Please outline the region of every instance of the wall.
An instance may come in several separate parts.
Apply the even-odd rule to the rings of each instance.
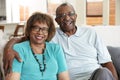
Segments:
[[[74,0],[76,1],[75,6],[77,14],[77,25],[86,25],[86,0]]]
[[[47,1],[46,3],[47,0],[35,0],[37,1],[31,0],[6,0],[6,5],[7,3],[6,9],[7,21],[11,21],[18,22],[20,18],[19,15],[19,8],[18,4],[20,4],[20,1],[26,1],[24,5],[25,7],[26,5],[30,7],[30,12],[29,10],[30,14],[29,15],[33,14],[32,13],[32,12],[37,11],[47,12],[47,3],[46,5]],[[77,21],[77,25],[86,25],[86,0],[66,0],[66,1],[71,3],[75,8],[78,15]],[[109,1],[111,0],[103,0],[103,8],[104,6],[103,11],[103,23],[101,24],[105,25],[109,25]],[[116,14],[115,18],[116,22],[115,23],[116,25],[120,25],[120,0],[116,0],[116,9],[115,16]]]
[[[24,7],[28,6],[29,8],[29,13],[30,11],[29,15],[31,15],[33,12],[38,11],[47,12],[47,4],[46,0],[35,0],[37,1],[31,0],[6,0],[6,11],[7,15],[6,13],[7,17],[7,21],[10,22],[19,22],[20,20],[20,9],[19,11],[20,5],[23,5]]]
[[[93,26],[95,27],[90,27],[92,28],[96,30],[96,31],[100,36],[107,46],[109,45],[112,46],[119,46],[120,48],[120,36],[119,38],[120,32],[120,26]]]
[[[0,0],[0,21],[2,21],[6,20],[6,5],[5,7],[6,3],[5,5],[5,0]]]
[[[78,25],[82,25],[86,24],[86,0],[74,0],[77,2],[74,2],[76,7],[75,7],[77,11],[78,16],[77,23]],[[103,23],[101,24],[105,25],[109,25],[109,4],[110,0],[103,0]],[[120,25],[120,0],[114,0],[116,1],[115,4],[115,10],[116,8],[115,13],[115,25]],[[112,1],[113,0],[111,0],[111,1]]]
[[[0,16],[6,16],[6,11],[5,0],[0,0]]]
[[[116,6],[115,16],[116,14],[115,18],[116,22],[115,21],[116,25],[120,25],[120,0],[116,0],[116,4],[115,2]]]

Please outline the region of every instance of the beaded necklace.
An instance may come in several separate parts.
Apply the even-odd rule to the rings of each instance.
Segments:
[[[36,61],[39,65],[40,73],[41,71],[43,77],[43,73],[46,69],[46,63],[45,60],[46,62],[45,56],[46,55],[42,54],[42,58],[43,68],[42,65],[37,57],[33,51],[31,47],[31,49],[32,53]]]

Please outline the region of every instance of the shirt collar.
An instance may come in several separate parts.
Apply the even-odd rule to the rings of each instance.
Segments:
[[[77,25],[76,27],[77,29],[75,33],[75,34],[72,35],[79,36],[80,31],[80,27],[79,29]],[[58,33],[61,35],[67,35],[59,28],[57,28]]]

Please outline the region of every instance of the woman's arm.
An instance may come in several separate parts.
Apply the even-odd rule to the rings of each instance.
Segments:
[[[5,78],[5,80],[20,80],[20,73],[16,72],[11,72],[11,73],[6,75]]]
[[[63,71],[65,72],[61,72],[59,75],[58,73],[58,80],[70,80],[69,77],[68,71]]]
[[[64,54],[62,47],[59,46],[57,50],[56,51],[57,55],[57,59],[56,57],[58,64],[58,69],[59,67],[58,72],[58,80],[70,80],[69,77],[67,66]]]
[[[5,75],[10,72],[11,72],[12,64],[14,58],[16,58],[20,63],[21,61],[21,60],[17,52],[13,50],[13,45],[16,43],[18,43],[26,40],[25,37],[21,37],[23,38],[13,38],[9,41],[8,42],[5,47],[4,49],[3,60],[4,65],[3,65],[5,73]]]

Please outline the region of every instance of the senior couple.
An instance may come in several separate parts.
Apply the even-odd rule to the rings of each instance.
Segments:
[[[25,36],[21,38],[14,38],[9,41],[6,45],[4,49],[4,55],[3,60],[4,64],[5,76],[6,80],[118,80],[118,77],[110,56],[108,51],[101,39],[95,31],[90,28],[78,26],[75,24],[77,16],[77,15],[72,5],[68,3],[64,3],[60,5],[59,5],[56,10],[56,16],[55,20],[58,24],[60,26],[56,30],[53,21],[53,19],[48,15],[43,13],[37,12],[32,15],[27,21],[25,32]]]

